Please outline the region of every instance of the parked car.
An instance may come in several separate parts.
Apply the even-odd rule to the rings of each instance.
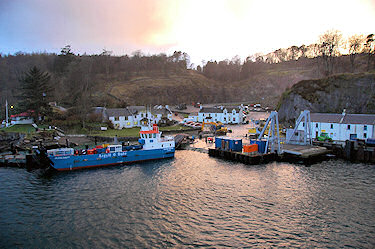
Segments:
[[[327,141],[331,142],[332,140],[333,139],[329,137],[328,134],[329,133],[322,132],[317,138],[318,141]]]

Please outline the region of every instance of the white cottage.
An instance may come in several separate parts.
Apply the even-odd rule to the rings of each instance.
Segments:
[[[374,126],[375,126],[375,114],[346,114],[345,112],[341,114],[323,113],[310,113],[311,118],[312,136],[313,139],[317,138],[322,132],[326,133],[335,141],[344,141],[357,138],[360,139],[375,138]],[[304,124],[303,122],[299,124],[298,130],[303,130]]]
[[[35,111],[28,111],[30,112],[25,112],[17,114],[12,115],[10,116],[11,120],[11,124],[13,125],[22,124],[33,124],[34,122],[34,118],[33,120],[32,113]]]
[[[105,115],[113,124],[116,129],[128,128],[137,127],[141,127],[143,123],[147,123],[149,119],[154,123],[164,122],[167,120],[172,121],[172,112],[168,108],[164,107],[152,108],[150,112],[150,110],[143,106],[131,106],[124,108],[113,108],[105,110]]]
[[[243,112],[241,107],[202,107],[198,113],[198,119],[197,117],[198,122],[220,122],[224,124],[239,124],[243,123]]]

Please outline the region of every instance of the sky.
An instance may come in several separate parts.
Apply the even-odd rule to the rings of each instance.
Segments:
[[[244,60],[247,56],[257,53],[267,53],[278,49],[293,46],[308,45],[318,41],[320,34],[332,29],[341,31],[345,37],[355,34],[366,34],[375,33],[375,0],[0,0],[0,53],[6,54],[20,52],[50,52],[59,53],[62,47],[69,44],[75,54],[99,54],[105,49],[116,55],[132,54],[135,50],[140,50],[145,54],[155,54],[162,53],[171,54],[175,51],[182,51],[189,54],[193,63],[197,65],[203,61],[229,59],[238,54]]]

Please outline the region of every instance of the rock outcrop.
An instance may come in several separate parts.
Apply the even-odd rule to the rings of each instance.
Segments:
[[[344,74],[336,75],[321,79],[309,80],[304,80],[299,82],[283,93],[278,105],[279,118],[281,122],[292,123],[299,116],[300,112],[306,109],[310,110],[311,112],[328,113],[341,113],[345,109],[347,113],[375,113],[375,73],[362,73],[360,74]]]

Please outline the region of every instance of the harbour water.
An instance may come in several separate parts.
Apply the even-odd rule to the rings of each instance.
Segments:
[[[141,248],[176,247],[180,248],[197,247],[257,247],[261,248],[276,247],[334,247],[375,248],[375,165],[355,164],[334,160],[313,165],[309,167],[284,163],[250,166],[211,158],[206,154],[190,151],[177,151],[174,159],[137,164],[53,174],[48,176],[40,174],[36,171],[28,172],[24,169],[0,168],[0,248]]]

